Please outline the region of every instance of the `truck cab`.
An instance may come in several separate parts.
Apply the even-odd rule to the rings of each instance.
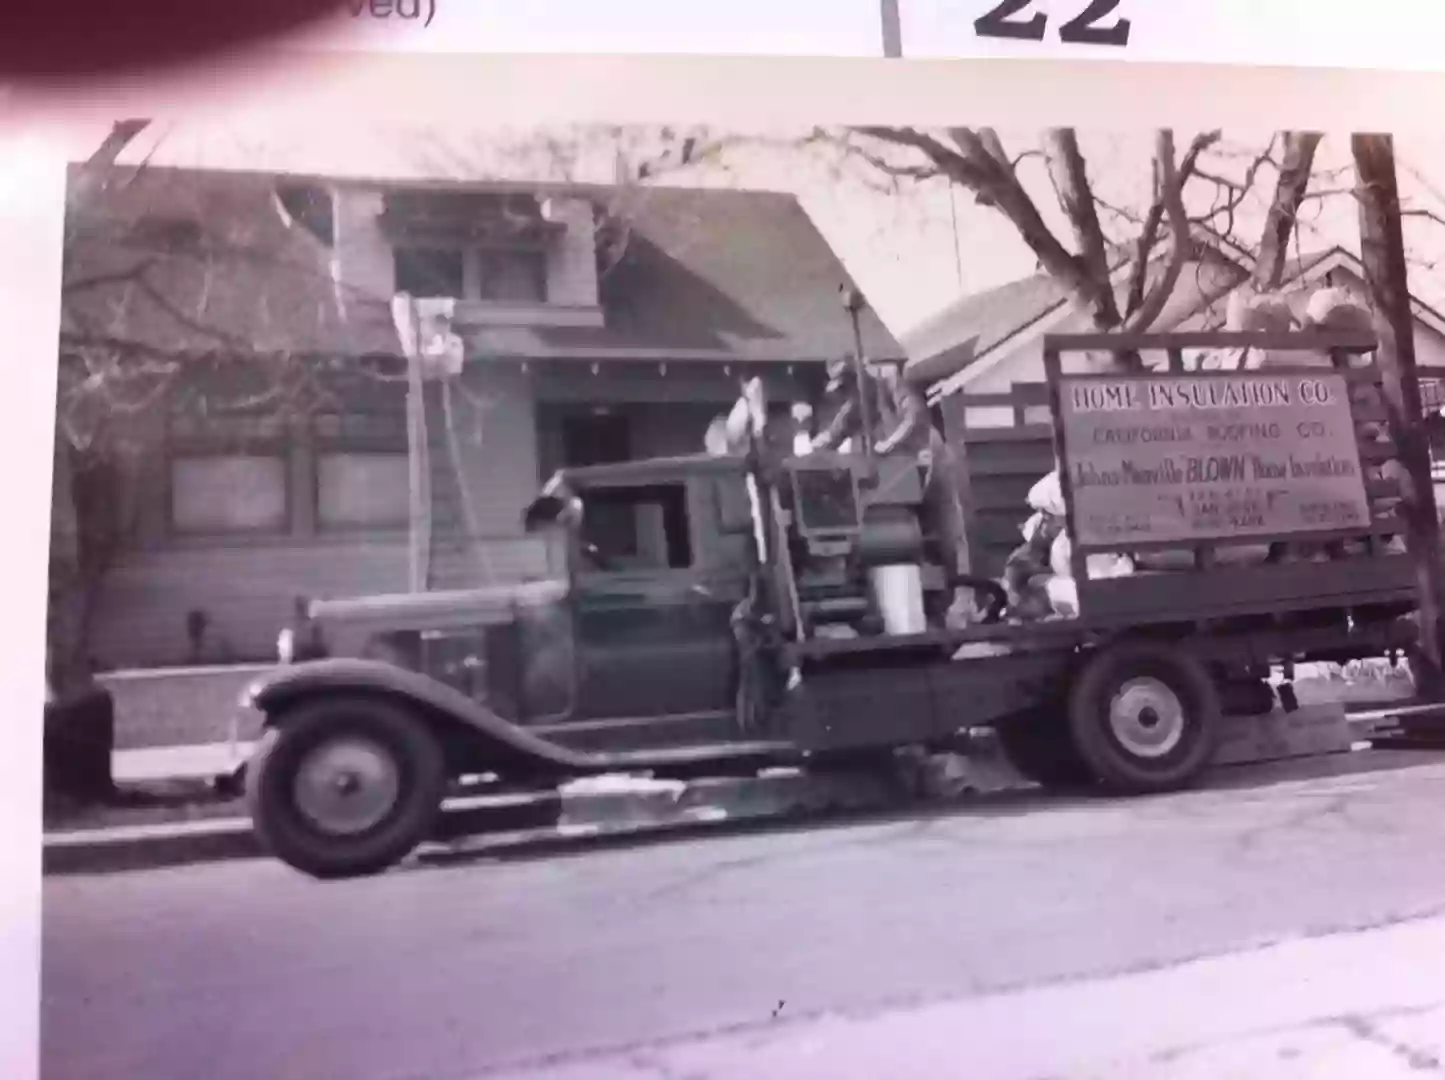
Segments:
[[[732,737],[736,667],[731,617],[747,592],[751,571],[751,524],[742,463],[737,458],[702,455],[566,470],[556,475],[524,515],[530,532],[545,535],[564,566],[565,595],[551,615],[521,613],[511,633],[498,629],[490,664],[493,709],[519,723],[572,731],[567,741],[583,746],[670,745],[712,741]],[[555,649],[571,656],[548,659],[538,647],[542,619],[550,619]]]
[[[318,641],[326,658],[378,662],[435,680],[510,724],[578,749],[692,745],[732,738],[737,673],[731,615],[747,592],[753,559],[744,466],[738,458],[697,455],[563,470],[551,478],[524,514],[525,528],[546,545],[551,574],[540,580],[441,592],[317,600],[306,606],[305,628],[293,627],[287,636]]]

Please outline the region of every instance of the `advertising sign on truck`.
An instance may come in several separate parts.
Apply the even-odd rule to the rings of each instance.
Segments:
[[[1330,532],[1367,526],[1370,513],[1345,376],[1325,370],[1276,370],[1230,375],[1151,375],[1064,377],[1059,394],[1060,424],[1077,540],[1084,545],[1144,544]]]

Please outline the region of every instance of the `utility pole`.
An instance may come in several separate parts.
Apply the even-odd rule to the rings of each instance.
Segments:
[[[1377,358],[1391,434],[1403,469],[1401,507],[1409,550],[1416,566],[1420,636],[1417,655],[1411,661],[1418,695],[1429,700],[1440,700],[1443,692],[1441,603],[1445,593],[1438,519],[1429,459],[1428,438],[1424,427],[1414,345],[1414,328],[1403,239],[1393,140],[1389,134],[1356,134],[1352,136],[1363,263],[1378,342]]]
[[[883,55],[887,58],[901,58],[902,54],[899,0],[880,0],[880,10],[882,30]]]

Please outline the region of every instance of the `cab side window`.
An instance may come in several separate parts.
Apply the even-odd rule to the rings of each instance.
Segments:
[[[615,571],[641,571],[691,568],[694,560],[685,483],[609,489],[595,489],[585,493],[582,538],[594,548],[603,565]]]

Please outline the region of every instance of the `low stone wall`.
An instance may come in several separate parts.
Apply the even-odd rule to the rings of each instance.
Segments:
[[[1413,681],[1407,662],[1396,666],[1383,659],[1366,659],[1343,664],[1303,664],[1298,666],[1294,685],[1301,704],[1336,702],[1349,706],[1381,704],[1412,698],[1414,691]]]
[[[236,702],[247,684],[269,668],[261,664],[109,673],[99,677],[99,682],[114,695],[116,709],[115,748],[119,750],[225,742],[231,737],[232,722],[241,711]],[[254,713],[241,717],[240,737],[254,739],[260,728],[260,717]]]

